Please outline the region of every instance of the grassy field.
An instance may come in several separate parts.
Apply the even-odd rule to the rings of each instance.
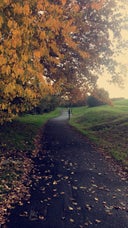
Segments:
[[[73,115],[71,119],[70,124],[75,127],[94,142],[99,147],[104,149],[104,151],[109,152],[113,158],[123,165],[125,169],[128,169],[128,115],[128,100],[123,99],[121,100],[115,101],[112,106],[110,106],[106,105],[97,107],[89,108],[87,107],[73,108]]]
[[[13,122],[7,123],[1,126],[0,127],[0,151],[15,150],[23,150],[31,151],[34,147],[33,140],[39,129],[42,126],[46,123],[48,119],[55,117],[60,113],[59,109],[56,109],[55,111],[41,115],[25,115],[21,117],[19,117],[15,120]]]
[[[54,118],[60,114],[60,110],[59,108],[54,111],[46,114],[40,115],[25,115],[16,119],[12,122],[4,124],[5,125],[0,126],[0,173],[1,171],[0,180],[0,224],[5,223],[5,214],[7,213],[7,209],[12,207],[13,203],[17,202],[21,203],[21,200],[28,197],[29,199],[29,189],[30,181],[28,178],[30,172],[33,166],[32,158],[35,154],[36,148],[36,144],[38,144],[39,134],[39,130],[50,118]]]

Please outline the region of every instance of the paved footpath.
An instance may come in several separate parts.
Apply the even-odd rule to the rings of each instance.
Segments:
[[[90,144],[86,138],[82,136],[68,125],[67,117],[67,113],[62,113],[64,114],[60,117],[49,121],[44,130],[44,135],[42,140],[43,150],[35,160],[35,168],[33,172],[33,183],[31,189],[31,197],[29,202],[25,202],[22,206],[18,206],[11,212],[10,221],[7,226],[9,228],[87,228],[85,227],[94,228],[96,227],[101,228],[128,228],[128,199],[127,182],[119,177],[113,172],[101,153],[97,151]]]

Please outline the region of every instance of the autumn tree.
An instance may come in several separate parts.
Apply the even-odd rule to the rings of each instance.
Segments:
[[[32,0],[34,1],[26,0],[20,0],[17,2],[14,0],[2,0],[0,3],[0,60],[0,76],[1,80],[0,89],[0,119],[1,123],[14,117],[20,112],[30,109],[38,104],[40,100],[50,93],[53,94],[61,95],[70,91],[70,95],[76,88],[72,88],[72,84],[76,86],[80,92],[83,83],[86,93],[96,86],[97,76],[95,76],[94,70],[99,69],[99,65],[110,65],[112,69],[113,67],[111,59],[112,53],[111,46],[111,42],[109,38],[109,29],[113,30],[115,35],[117,35],[119,31],[117,24],[113,24],[117,21],[113,12],[114,6],[109,0],[91,1],[57,0]],[[108,21],[108,15],[112,19]]]
[[[29,109],[34,106],[47,94],[52,92],[51,81],[46,80],[45,75],[46,70],[45,65],[40,63],[40,59],[45,59],[50,65],[50,72],[54,71],[52,65],[58,64],[63,57],[63,55],[60,51],[57,43],[60,38],[70,46],[76,48],[75,44],[70,37],[70,33],[76,31],[72,18],[67,21],[64,14],[63,8],[66,2],[62,0],[59,5],[52,3],[47,0],[43,0],[33,1],[27,0],[15,2],[14,0],[4,0],[0,2],[0,26],[1,30],[0,35],[0,68],[1,72],[0,76],[1,80],[0,89],[0,119],[1,123],[6,120],[10,120],[18,113]]]
[[[119,84],[120,86],[122,79],[121,75],[116,71],[117,63],[114,58],[114,54],[121,49],[120,30],[124,26],[123,22],[124,18],[122,18],[120,11],[119,5],[114,1],[103,0],[97,1],[84,1],[78,0],[79,9],[74,16],[75,20],[75,24],[77,28],[77,32],[71,34],[73,41],[78,43],[79,49],[82,53],[78,52],[64,43],[61,43],[60,48],[64,56],[63,60],[56,67],[57,71],[50,73],[49,70],[47,75],[54,79],[55,82],[58,86],[58,81],[62,88],[62,92],[67,90],[67,94],[70,94],[73,86],[77,85],[77,90],[80,85],[79,80],[82,81],[86,88],[86,92],[91,92],[96,85],[97,80],[100,75],[106,70],[111,75],[110,80]],[[67,19],[70,18],[69,10],[67,10]],[[117,42],[112,46],[112,38]],[[115,45],[120,43],[120,49],[118,49],[117,45]],[[63,84],[62,78],[66,81]],[[61,72],[61,81],[60,78],[60,70]],[[46,68],[49,69],[49,66]]]
[[[20,1],[17,3],[14,1],[9,0],[0,2],[1,13],[0,16],[0,26],[1,30],[0,37],[0,66],[1,72],[0,76],[1,80],[0,89],[0,116],[1,122],[12,119],[17,113],[24,111],[28,109],[33,105],[36,105],[40,95],[40,91],[44,88],[44,90],[48,90],[45,82],[41,76],[42,67],[39,63],[37,54],[38,46],[36,48],[36,40],[32,38],[36,31],[34,33],[34,17],[30,8],[29,1],[24,1],[24,4]]]
[[[110,98],[109,99],[109,94],[104,88],[100,88],[96,87],[90,96],[88,96],[86,100],[87,104],[89,107],[93,107],[102,105],[107,104],[112,105],[112,102]]]

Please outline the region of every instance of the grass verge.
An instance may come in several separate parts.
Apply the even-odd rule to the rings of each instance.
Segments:
[[[5,150],[7,153],[7,150],[23,150],[31,151],[34,147],[34,145],[33,140],[37,133],[40,127],[44,125],[48,120],[48,119],[56,117],[60,113],[60,109],[58,108],[52,112],[41,115],[25,115],[21,117],[19,117],[12,122],[6,123],[4,125],[0,126],[0,151],[2,151],[2,154]]]
[[[113,106],[104,105],[104,106],[95,107],[91,108],[85,107],[73,108],[73,115],[70,121],[70,124],[76,128],[85,135],[89,138],[99,147],[103,149],[108,153],[110,153],[113,158],[117,161],[123,166],[125,170],[128,170],[128,143],[127,139],[128,133],[128,100],[119,100],[121,101],[116,101]]]
[[[28,177],[33,165],[32,159],[33,155],[33,151],[36,151],[36,141],[38,141],[38,134],[39,130],[48,120],[57,116],[61,113],[59,108],[54,111],[46,114],[40,115],[25,115],[16,119],[12,122],[6,123],[0,127],[0,170],[1,174],[0,179],[0,224],[5,223],[6,216],[4,215],[8,214],[10,208],[12,208],[14,203],[19,202],[19,204],[22,204],[22,199],[29,199],[29,188],[31,181]]]

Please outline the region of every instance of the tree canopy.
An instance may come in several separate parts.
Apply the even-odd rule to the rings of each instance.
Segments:
[[[4,0],[0,2],[0,26],[1,30],[0,35],[0,75],[1,80],[0,89],[0,116],[1,122],[11,119],[18,113],[29,109],[37,104],[40,98],[44,97],[48,93],[52,93],[52,85],[44,78],[46,69],[44,64],[41,64],[40,59],[44,59],[49,63],[51,73],[53,69],[52,65],[58,64],[64,55],[60,52],[58,42],[59,38],[72,47],[75,44],[70,37],[70,33],[75,31],[76,29],[73,23],[72,17],[66,20],[63,8],[66,2],[61,0],[59,4],[52,3],[47,0],[30,1],[30,0],[19,1],[11,0]],[[72,13],[76,8],[72,8]]]
[[[56,0],[32,0],[20,0],[17,2],[14,0],[1,0],[0,5],[0,77],[1,81],[0,86],[0,122],[3,123],[5,121],[10,120],[19,113],[28,110],[37,105],[40,100],[44,98],[47,94],[58,94],[60,95],[73,90],[77,87],[78,91],[82,84],[86,93],[96,85],[97,78],[92,71],[100,64],[108,64],[112,53],[110,46],[109,33],[109,29],[113,30],[117,36],[117,27],[115,27],[113,19],[107,19],[112,18],[114,5],[108,0],[91,1]]]
[[[112,105],[112,103],[109,97],[109,93],[103,88],[95,88],[95,89],[91,95],[87,97],[87,101],[86,99],[87,104],[89,107],[93,107],[102,105],[107,104]]]

